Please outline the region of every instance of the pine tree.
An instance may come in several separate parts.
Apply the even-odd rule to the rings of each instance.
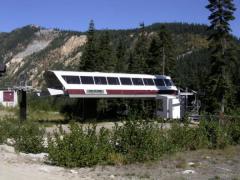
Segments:
[[[124,40],[120,40],[116,50],[116,57],[117,59],[115,68],[115,72],[127,72],[128,66],[126,55],[126,47],[123,41]]]
[[[229,22],[235,19],[234,15],[234,11],[236,10],[234,5],[233,0],[209,0],[209,4],[205,7],[211,12],[209,19],[211,24],[209,28],[211,33],[209,37],[210,44],[209,49],[211,55],[210,59],[211,67],[210,73],[208,78],[207,93],[208,97],[207,102],[208,106],[207,110],[211,112],[215,110],[219,111],[224,114],[224,109],[228,102],[228,100],[233,95],[230,93],[232,88],[232,80],[230,74],[230,69],[232,62],[233,58],[232,58],[230,49],[229,44],[229,34],[231,30],[230,27]]]
[[[161,26],[161,29],[157,37],[154,37],[151,42],[148,52],[147,67],[148,65],[148,73],[155,74],[164,74],[171,75],[175,72],[176,60],[175,55],[173,42],[171,36],[171,35],[166,29],[164,26]]]
[[[95,33],[95,27],[94,22],[95,21],[91,20],[89,26],[89,28],[87,34],[87,42],[85,46],[85,48],[81,57],[80,68],[80,70],[88,71],[92,71],[96,70],[96,66],[95,66],[98,59],[97,54],[96,40]]]
[[[233,72],[235,76],[233,77],[234,79],[234,84],[240,84],[240,69],[238,68],[234,68],[237,69]],[[236,100],[239,104],[240,102],[240,86],[237,86],[236,91],[237,92],[236,95]],[[238,61],[240,58],[240,48],[239,45],[236,49],[238,50],[236,52],[237,56]],[[240,62],[237,62],[235,67],[239,67],[240,66]],[[237,41],[239,41],[240,39]]]
[[[116,59],[114,55],[112,45],[111,47],[109,33],[108,31],[104,31],[100,37],[99,40],[98,46],[97,57],[98,59],[96,64],[95,65],[97,69],[97,71],[113,72],[115,68],[116,63]]]
[[[205,88],[205,81],[210,71],[209,68],[210,65],[209,60],[209,53],[207,49],[203,49],[198,51],[193,51],[192,53],[178,58],[176,65],[176,72],[174,73],[175,77],[174,82],[178,84],[181,87],[189,87],[187,88],[193,89],[197,91],[201,91],[204,86]]]
[[[160,31],[158,35],[159,37],[161,54],[162,62],[162,74],[171,75],[173,75],[174,71],[175,71],[176,61],[174,49],[172,38],[170,32],[169,33],[165,27],[166,26],[162,26]]]
[[[146,64],[146,60],[148,56],[148,52],[147,41],[148,41],[147,34],[145,30],[145,27],[143,23],[141,24],[140,25],[140,34],[133,50],[131,58],[129,62],[129,71],[133,73],[146,73],[147,69]]]
[[[151,42],[148,52],[148,58],[146,62],[147,64],[147,73],[152,74],[160,74],[160,73],[162,69],[161,53],[160,48],[159,39],[155,37],[154,37]]]

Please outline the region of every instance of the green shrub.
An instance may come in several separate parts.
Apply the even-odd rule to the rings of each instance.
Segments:
[[[103,128],[98,133],[96,130],[96,126],[90,126],[86,129],[76,123],[70,124],[70,133],[65,133],[61,128],[54,135],[48,137],[48,146],[49,158],[54,164],[69,167],[75,167],[92,166],[98,164],[122,164],[155,160],[159,159],[164,154],[178,151],[195,150],[202,148],[210,148],[212,149],[223,148],[230,144],[235,144],[239,143],[240,122],[228,122],[223,127],[216,121],[210,121],[202,120],[199,125],[193,127],[189,124],[173,123],[171,128],[167,130],[161,129],[158,123],[135,119],[136,117],[125,121],[121,127],[116,123],[111,132]]]
[[[175,145],[175,151],[191,150],[195,150],[203,148],[207,148],[216,149],[220,148],[221,149],[225,147],[229,144],[230,144],[230,137],[227,131],[226,126],[221,126],[218,121],[210,120],[212,121],[202,120],[199,125],[198,127],[191,127],[187,124],[182,125],[178,123],[173,124],[170,130],[168,131],[168,135],[171,143]]]
[[[89,126],[85,131],[82,126],[75,123],[70,125],[70,133],[66,133],[62,131],[59,133],[55,133],[53,138],[49,136],[48,141],[48,147],[49,159],[54,163],[58,165],[69,167],[76,167],[91,166],[97,164],[103,164],[108,161],[108,157],[112,150],[109,141],[109,136],[110,132],[103,128],[100,130],[99,135],[97,135],[96,126]]]
[[[231,144],[235,145],[240,144],[240,121],[238,118],[237,120],[231,121],[229,121],[227,126],[226,129],[227,127],[227,132],[230,138]]]
[[[17,131],[15,139],[16,142],[15,147],[16,150],[19,151],[27,153],[40,153],[45,151],[44,144],[43,146],[44,141],[43,136],[44,138],[45,131],[42,127],[41,129],[38,124],[30,121],[27,121],[20,125],[18,130]]]
[[[205,131],[206,131],[208,140],[209,142],[209,148],[216,149],[221,148],[219,149],[225,148],[229,143],[230,145],[230,137],[227,133],[227,129],[226,126],[220,125],[218,121],[211,120],[211,121],[202,120],[200,124],[201,129]]]
[[[143,121],[129,120],[122,126],[115,125],[113,132],[112,140],[115,152],[124,155],[127,162],[134,162],[138,161],[139,162],[158,159],[163,153],[171,149],[167,143],[167,141],[164,135],[162,130],[157,126],[159,125],[152,122]]]
[[[16,137],[16,133],[18,129],[19,125],[18,121],[15,119],[11,118],[7,118],[5,119],[1,119],[0,122],[0,143],[4,143],[7,139],[8,138],[14,138]]]
[[[174,123],[171,128],[172,129],[169,129],[167,133],[168,133],[169,143],[173,144],[173,151],[193,150],[199,149],[200,148],[204,148],[208,146],[208,141],[206,133],[202,128],[198,127],[190,127],[189,124],[184,124]]]

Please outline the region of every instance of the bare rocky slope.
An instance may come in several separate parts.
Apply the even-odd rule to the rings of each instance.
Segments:
[[[70,32],[63,32],[58,30],[50,29],[46,29],[31,25],[16,30],[7,34],[0,34],[1,45],[2,51],[0,51],[0,57],[2,61],[6,64],[7,68],[7,72],[3,78],[3,86],[10,86],[20,84],[24,82],[27,78],[27,81],[32,83],[33,86],[41,86],[42,80],[42,75],[46,69],[58,69],[53,67],[59,65],[66,68],[69,66],[73,67],[79,60],[81,55],[81,51],[75,51],[86,43],[86,35],[82,35],[79,33],[75,35],[74,33]],[[20,39],[19,40],[19,36],[25,37]]]

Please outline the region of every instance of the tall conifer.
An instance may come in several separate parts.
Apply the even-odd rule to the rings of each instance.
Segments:
[[[152,74],[160,74],[162,70],[162,65],[161,54],[159,41],[158,37],[154,37],[151,42],[150,45],[148,52],[148,58],[146,62],[147,64],[147,73]]]
[[[128,66],[126,56],[126,46],[121,38],[120,40],[116,50],[116,57],[117,59],[115,68],[115,72],[127,72]]]
[[[133,73],[145,73],[147,70],[146,64],[146,60],[148,55],[147,38],[147,32],[146,34],[144,23],[141,23],[140,26],[140,33],[138,37],[137,41],[133,50],[131,58],[129,64],[129,71]]]
[[[89,28],[87,34],[87,42],[85,46],[85,48],[81,57],[80,68],[80,70],[88,71],[92,71],[96,70],[96,66],[95,65],[98,59],[97,56],[96,38],[95,35],[95,27],[94,22],[95,21],[91,20],[89,26]]]
[[[176,63],[176,59],[174,49],[174,47],[171,35],[169,31],[164,27],[166,26],[162,26],[160,31],[158,35],[159,36],[161,56],[162,64],[162,74],[171,75],[173,75],[175,68]]]
[[[153,38],[150,45],[148,52],[147,67],[148,65],[148,73],[156,74],[160,74],[173,75],[173,74],[175,70],[176,61],[174,49],[174,46],[170,32],[168,32],[164,26],[162,26],[158,34],[158,36]]]
[[[109,33],[108,31],[104,31],[101,35],[99,39],[99,41],[97,51],[97,58],[98,56],[97,62],[95,66],[96,66],[97,71],[112,72],[114,71],[116,63],[116,59],[114,55],[112,45],[111,47]]]
[[[209,0],[209,4],[205,7],[211,12],[209,19],[211,24],[209,27],[211,33],[209,37],[210,44],[209,46],[209,50],[211,54],[210,60],[211,64],[211,68],[210,73],[208,78],[207,91],[207,102],[208,106],[207,110],[211,112],[216,111],[224,112],[225,105],[227,104],[232,94],[230,93],[232,88],[231,86],[232,82],[230,75],[230,67],[233,59],[231,53],[229,43],[229,34],[231,31],[229,22],[235,19],[234,12],[236,9],[234,5],[233,0]]]

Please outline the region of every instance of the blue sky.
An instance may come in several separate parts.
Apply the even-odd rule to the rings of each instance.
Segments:
[[[134,28],[138,27],[139,23],[143,21],[147,25],[157,22],[178,22],[201,23],[207,24],[209,13],[205,6],[209,2],[206,0],[0,0],[0,32],[7,32],[19,27],[20,27],[30,24],[34,24],[49,28],[56,28],[81,31],[87,30],[90,19],[94,19],[97,30],[105,28],[112,29],[119,29]],[[234,0],[237,10],[235,13],[236,20],[230,24],[233,30],[233,34],[240,37],[240,0]]]

